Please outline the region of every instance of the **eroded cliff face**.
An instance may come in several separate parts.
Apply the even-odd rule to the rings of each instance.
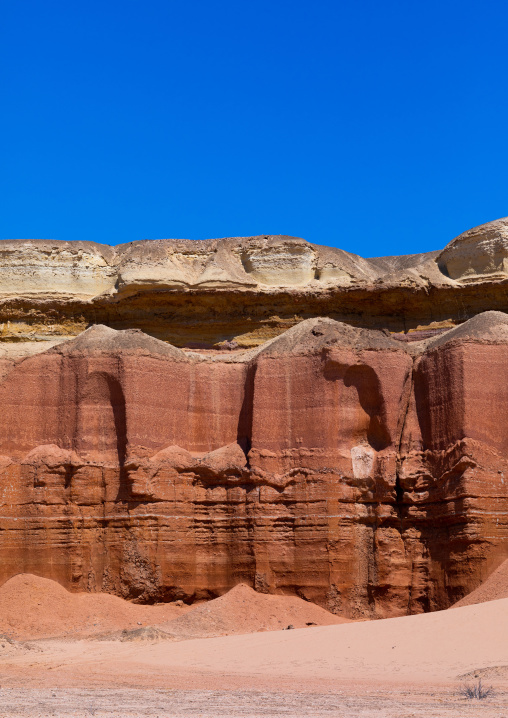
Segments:
[[[446,607],[476,587],[508,554],[507,436],[503,427],[508,408],[508,314],[488,311],[436,337],[415,343],[399,342],[386,331],[358,328],[327,318],[307,319],[261,346],[245,352],[189,353],[135,330],[120,331],[97,325],[47,351],[22,358],[14,352],[4,354],[0,395],[0,583],[20,571],[53,578],[72,590],[108,591],[142,601],[189,600],[217,595],[243,581],[264,592],[293,592],[349,617],[401,615]],[[267,266],[262,252],[252,265],[267,280]]]
[[[258,346],[306,318],[325,316],[363,328],[385,328],[392,332],[436,331],[454,326],[486,310],[508,311],[508,219],[501,219],[471,230],[453,240],[443,251],[424,254],[366,259],[335,248],[314,245],[296,237],[266,236],[199,241],[171,240],[142,241],[111,247],[90,242],[70,242],[43,240],[0,240],[0,340],[4,342],[60,341],[77,335],[91,325],[101,323],[115,329],[138,328],[152,336],[181,347],[220,347],[227,343],[246,348]]]

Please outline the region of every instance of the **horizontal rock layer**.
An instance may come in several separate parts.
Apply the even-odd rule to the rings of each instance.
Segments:
[[[349,617],[401,615],[446,607],[476,587],[507,555],[508,508],[506,415],[508,407],[508,314],[488,311],[436,337],[413,343],[397,342],[388,332],[358,328],[326,318],[308,319],[254,350],[206,355],[183,351],[136,330],[119,331],[95,325],[74,339],[23,359],[5,352],[0,368],[0,583],[20,572],[39,574],[76,590],[107,591],[146,602],[182,598],[188,601],[220,594],[242,581],[261,591],[295,593]],[[245,262],[266,279],[270,272],[261,252]],[[295,268],[286,257],[280,266]]]
[[[0,240],[0,342],[58,340],[75,336],[92,324],[101,323],[116,329],[136,328],[180,347],[190,347],[257,346],[303,320],[324,315],[363,328],[386,328],[392,332],[433,331],[452,327],[486,310],[508,310],[508,219],[504,219],[473,229],[452,241],[443,251],[408,256],[367,259],[333,248],[315,245],[295,237],[267,236],[198,241],[182,240],[141,241],[112,247],[91,242],[70,242],[43,240]]]

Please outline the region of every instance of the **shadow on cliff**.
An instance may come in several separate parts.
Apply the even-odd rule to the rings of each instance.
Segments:
[[[247,466],[249,466],[248,459],[248,454],[251,448],[252,440],[253,416],[254,392],[255,378],[258,365],[254,364],[248,367],[246,374],[244,388],[244,396],[239,416],[237,432],[237,442],[244,452],[247,458]]]
[[[127,451],[127,427],[126,404],[124,393],[120,381],[109,373],[97,371],[88,376],[83,390],[81,394],[80,409],[82,416],[82,423],[92,423],[87,427],[90,432],[93,446],[87,447],[100,452],[105,444],[109,444],[116,454],[120,473],[120,479],[117,500],[125,500],[128,496],[128,490],[125,463]],[[100,416],[93,422],[93,415],[99,410]],[[87,417],[87,409],[92,409],[91,416]]]
[[[379,379],[376,373],[372,367],[362,364],[348,366],[329,359],[324,366],[324,376],[327,380],[334,381],[341,380],[346,387],[353,386],[357,392],[360,405],[363,410],[369,417],[369,423],[367,431],[367,440],[370,446],[376,451],[380,451],[388,447],[392,442],[386,423],[386,410]]]

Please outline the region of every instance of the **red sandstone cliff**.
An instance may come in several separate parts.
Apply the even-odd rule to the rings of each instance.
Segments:
[[[120,331],[95,325],[76,338],[26,359],[4,358],[0,401],[0,582],[22,571],[52,578],[75,590],[107,591],[144,601],[214,596],[243,581],[264,592],[293,592],[349,617],[398,615],[445,607],[477,586],[507,555],[506,433],[503,428],[508,401],[508,315],[488,311],[434,339],[408,344],[393,339],[387,332],[356,328],[327,318],[306,320],[255,350],[207,355],[187,353],[136,330]]]

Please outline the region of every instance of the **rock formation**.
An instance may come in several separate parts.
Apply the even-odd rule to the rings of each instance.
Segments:
[[[289,238],[258,238],[190,243],[167,241],[102,248],[91,243],[3,242],[2,311],[11,313],[0,348],[0,584],[21,571],[56,580],[71,590],[104,591],[145,602],[214,597],[242,581],[266,593],[294,593],[347,617],[381,617],[444,608],[466,595],[507,557],[508,508],[506,412],[508,408],[508,313],[478,310],[504,305],[508,274],[504,267],[506,220],[464,234],[439,254],[368,260]],[[186,351],[139,330],[139,323],[158,336],[190,337],[216,350]],[[332,308],[355,308],[357,322],[336,321]],[[248,328],[257,327],[247,344],[258,345],[241,351],[237,327]],[[389,333],[399,321],[421,329],[408,334]],[[321,307],[324,315],[297,320]],[[96,323],[106,315],[110,327]],[[276,335],[260,344],[263,333]]]
[[[172,239],[135,242],[114,247],[94,243],[39,240],[0,240],[0,338],[6,341],[57,341],[77,335],[92,324],[101,323],[115,329],[136,328],[179,347],[219,348],[227,342],[246,348],[257,346],[307,318],[325,316],[363,328],[385,328],[392,332],[432,331],[455,326],[483,311],[508,309],[508,218],[470,230],[452,241],[442,252],[366,259],[339,249],[311,244],[302,239],[282,236],[267,236],[198,241]]]

